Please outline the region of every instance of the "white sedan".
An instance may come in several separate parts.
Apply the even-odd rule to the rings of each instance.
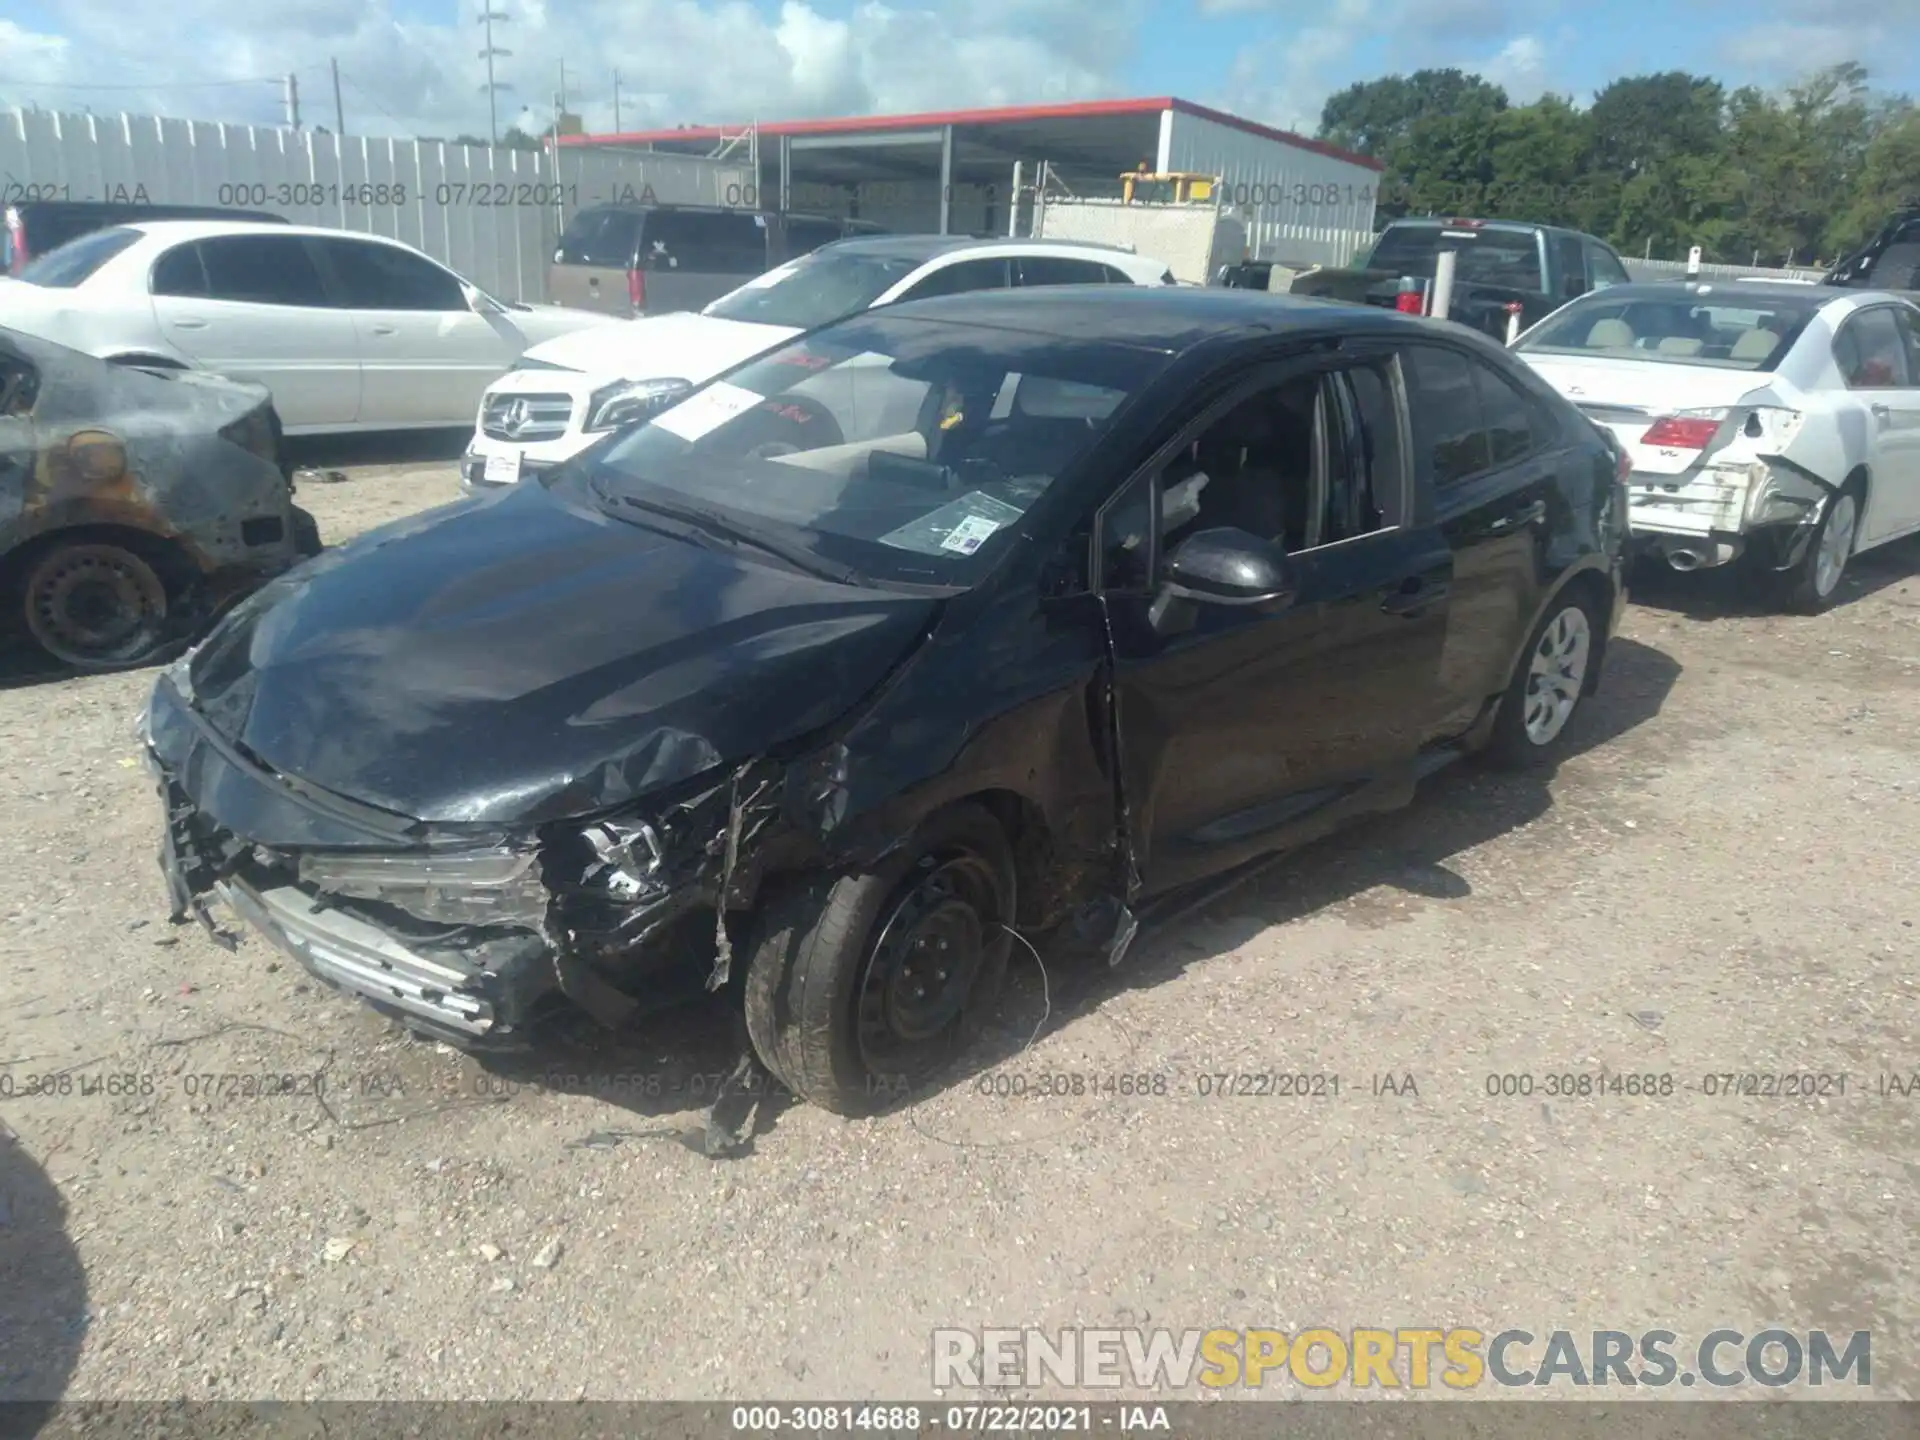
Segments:
[[[406,244],[385,238],[320,228],[227,221],[156,221],[111,227],[84,235],[37,258],[0,291],[0,323],[109,360],[148,367],[202,369],[268,387],[285,434],[442,427],[469,423],[483,391],[531,346],[585,328],[626,322],[588,312],[499,301]]]
[[[1831,605],[1850,557],[1920,530],[1920,308],[1890,293],[1743,279],[1735,282],[1656,282],[1612,286],[1569,303],[1516,339],[1514,348],[1542,377],[1616,437],[1631,458],[1630,519],[1637,542],[1681,571],[1726,564],[1744,556],[1771,584],[1783,607],[1812,614]]]
[[[1165,263],[1114,246],[1040,239],[987,240],[940,235],[884,235],[833,242],[749,281],[698,312],[671,313],[625,322],[618,328],[564,339],[531,351],[485,393],[463,469],[463,488],[506,484],[566,460],[620,428],[643,421],[690,387],[801,332],[879,305],[979,290],[1065,284],[1161,285],[1175,283]],[[901,384],[898,398],[911,406],[925,387]]]

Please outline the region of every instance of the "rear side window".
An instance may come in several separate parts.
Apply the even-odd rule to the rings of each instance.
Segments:
[[[1102,265],[1098,268],[1103,272],[1105,283],[1130,285],[1136,283],[1130,275],[1114,266],[1108,265]]]
[[[206,297],[210,292],[199,243],[189,243],[174,247],[163,254],[155,264],[150,277],[150,290],[154,295],[182,297]]]
[[[1475,364],[1459,352],[1428,346],[1413,346],[1406,353],[1406,379],[1417,457],[1430,471],[1434,485],[1441,487],[1458,483],[1492,468],[1492,443],[1482,419]]]
[[[325,307],[329,302],[325,287],[301,236],[236,235],[215,237],[200,242],[200,252],[206,271],[208,297],[219,300],[296,307]]]
[[[1488,437],[1491,465],[1495,468],[1518,461],[1549,446],[1557,434],[1558,426],[1542,405],[1522,392],[1489,366],[1469,361],[1473,373],[1482,421]]]
[[[900,298],[903,302],[981,290],[1007,288],[1012,284],[1009,263],[1005,258],[984,258],[947,265],[927,276]]]
[[[1587,245],[1588,258],[1595,286],[1630,283],[1630,277],[1617,257],[1603,245],[1589,241]]]
[[[1046,256],[1025,256],[1018,259],[1019,283],[1023,286],[1107,284],[1107,267],[1097,262],[1066,257]]]
[[[556,263],[593,266],[625,270],[631,265],[642,217],[639,212],[602,209],[581,212],[567,228],[561,239],[556,256]]]
[[[26,265],[17,278],[24,282],[51,288],[72,288],[82,284],[110,260],[137,242],[141,237],[140,232],[122,227],[95,231],[48,251]]]
[[[393,246],[346,239],[326,239],[318,242],[338,284],[340,305],[352,309],[400,311],[464,311],[470,308],[457,278],[419,256]]]
[[[1554,234],[1550,240],[1551,250],[1559,295],[1563,298],[1572,298],[1583,293],[1589,288],[1586,281],[1586,251],[1579,237],[1565,234]]]
[[[1906,340],[1894,311],[1883,306],[1858,313],[1844,325],[1835,343],[1836,360],[1850,389],[1904,388],[1913,384]]]
[[[647,212],[640,239],[644,268],[748,277],[764,273],[769,267],[765,217],[751,212],[715,212],[662,210]]]

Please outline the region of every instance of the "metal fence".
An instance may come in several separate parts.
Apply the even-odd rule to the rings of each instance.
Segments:
[[[566,218],[583,206],[619,200],[738,206],[756,180],[749,166],[694,157],[624,151],[564,150],[556,163],[544,152],[129,115],[105,116],[17,110],[0,116],[0,204],[36,199],[120,201],[223,206],[272,212],[292,222],[388,236],[412,244],[503,299],[544,301],[546,267]]]
[[[1826,271],[1802,268],[1772,268],[1711,263],[1703,263],[1698,267],[1701,278],[1720,279],[1755,278],[1820,281]],[[1688,263],[1683,260],[1656,260],[1623,257],[1622,261],[1630,276],[1636,280],[1655,280],[1682,277],[1688,273]]]

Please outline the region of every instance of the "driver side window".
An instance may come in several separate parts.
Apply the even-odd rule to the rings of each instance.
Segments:
[[[1295,376],[1246,396],[1196,434],[1155,471],[1137,478],[1103,511],[1099,533],[1099,582],[1109,592],[1145,593],[1154,587],[1162,559],[1196,532],[1236,527],[1295,554],[1360,538],[1402,524],[1399,478],[1403,462],[1391,375],[1376,364],[1364,364],[1344,370]]]
[[[1299,376],[1249,395],[1210,425],[1162,467],[1160,515],[1163,553],[1200,530],[1235,527],[1294,552],[1319,544],[1326,496],[1319,376]]]

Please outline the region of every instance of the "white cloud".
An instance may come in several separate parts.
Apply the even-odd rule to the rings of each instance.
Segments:
[[[1242,48],[1230,66],[1227,84],[1219,102],[1223,109],[1280,127],[1310,133],[1317,129],[1324,101],[1346,82],[1329,80],[1328,75],[1341,75],[1351,51],[1382,19],[1375,0],[1338,0],[1320,9],[1320,21],[1302,30],[1268,38]]]
[[[1462,68],[1504,88],[1513,104],[1524,105],[1537,100],[1548,88],[1548,46],[1535,35],[1522,35],[1509,40],[1493,57]]]
[[[1896,41],[1884,26],[1873,21],[1851,18],[1847,21],[1829,20],[1823,23],[1801,23],[1791,20],[1767,21],[1733,33],[1726,43],[1726,55],[1733,68],[1747,72],[1767,82],[1795,81],[1818,69],[1849,60],[1861,61],[1872,70],[1876,54],[1886,53],[1881,47]],[[1902,26],[1901,38],[1910,41],[1911,31]]]
[[[545,123],[565,60],[569,105],[593,130],[612,126],[612,72],[620,72],[623,128],[1089,98],[1127,92],[1120,75],[1144,10],[1144,0],[863,0],[843,19],[802,0],[785,0],[773,11],[739,0],[493,0],[513,18],[495,27],[494,44],[514,53],[497,61],[500,122]],[[57,36],[0,21],[8,80],[118,85],[111,90],[0,87],[1,102],[276,123],[284,114],[276,76],[298,74],[304,121],[332,125],[329,56],[340,62],[347,128],[355,133],[440,135],[485,132],[487,118],[481,31],[470,3],[443,24],[420,23],[396,13],[391,0],[173,0],[165,7],[127,7],[119,0],[63,0]]]

